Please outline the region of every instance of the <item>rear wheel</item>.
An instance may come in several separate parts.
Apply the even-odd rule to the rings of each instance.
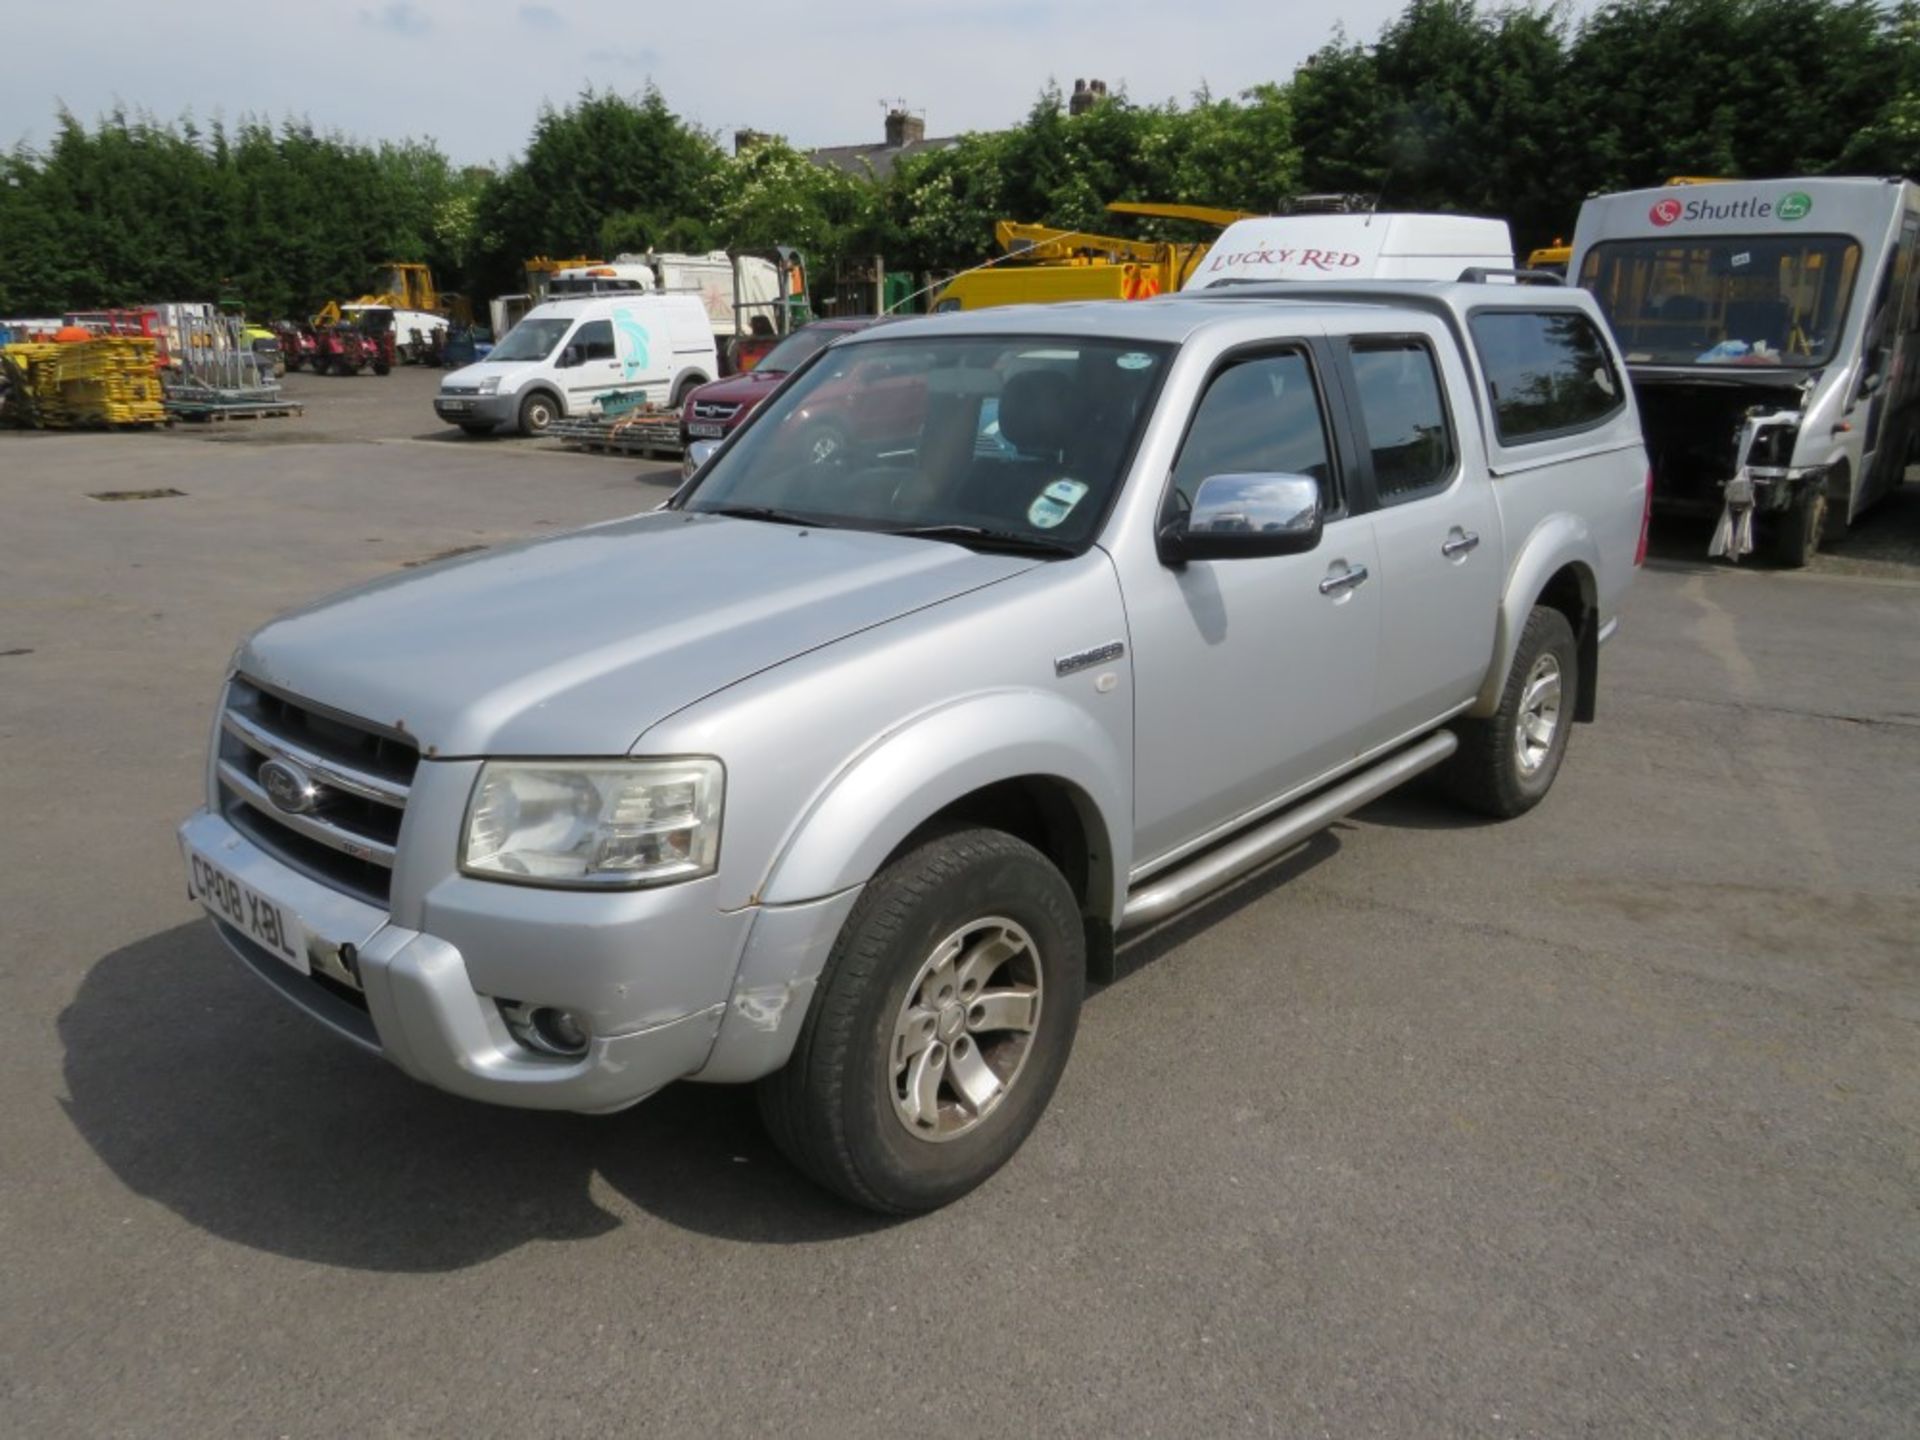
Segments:
[[[1456,802],[1494,818],[1514,818],[1537,805],[1551,787],[1564,758],[1578,701],[1578,649],[1572,626],[1559,610],[1535,605],[1527,618],[1497,711],[1490,717],[1455,722],[1460,747],[1442,772],[1443,780]]]
[[[932,837],[899,857],[870,882],[838,937],[788,1067],[760,1083],[762,1117],[775,1143],[804,1173],[856,1204],[885,1213],[917,1213],[947,1204],[983,1182],[1011,1157],[1039,1119],[1068,1061],[1084,989],[1085,941],[1074,895],[1059,871],[1033,847],[1000,831],[972,829]]]
[[[556,406],[552,397],[542,392],[536,392],[526,397],[521,404],[518,416],[518,429],[523,436],[537,436],[545,432],[551,425],[556,417]]]

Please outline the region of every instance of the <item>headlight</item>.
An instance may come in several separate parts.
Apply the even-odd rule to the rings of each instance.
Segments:
[[[633,761],[552,763],[488,762],[483,767],[468,806],[460,862],[462,872],[488,879],[571,888],[627,888],[694,878],[714,871],[719,847],[724,772],[720,762],[707,756]]]
[[[496,375],[482,378],[478,380],[475,393],[482,395],[491,395],[497,393],[502,378]]]

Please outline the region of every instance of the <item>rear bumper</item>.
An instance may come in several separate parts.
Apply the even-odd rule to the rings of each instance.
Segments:
[[[705,898],[662,890],[604,898],[488,885],[483,900],[521,907],[517,917],[447,909],[444,928],[484,952],[468,954],[452,938],[394,924],[386,912],[321,884],[266,853],[216,813],[201,810],[179,828],[183,847],[205,857],[260,894],[291,910],[305,929],[308,975],[222,919],[212,921],[222,940],[259,978],[337,1034],[430,1085],[467,1098],[525,1108],[594,1112],[623,1109],[680,1078],[749,1081],[781,1067],[790,1053],[818,972],[858,891],[807,904],[717,913]],[[594,995],[613,997],[630,1007],[626,1021],[595,1027],[584,1055],[560,1058],[531,1050],[515,1037],[500,1009],[504,999],[569,1007],[583,1015],[606,1017]],[[610,910],[583,910],[572,927],[543,921],[542,908],[598,901],[653,906],[609,924]],[[489,937],[499,937],[507,949],[488,952]]]

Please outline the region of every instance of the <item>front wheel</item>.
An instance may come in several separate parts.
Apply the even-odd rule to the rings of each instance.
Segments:
[[[518,428],[523,436],[533,437],[543,434],[553,423],[556,413],[555,403],[550,396],[537,392],[524,399],[519,409]]]
[[[888,1214],[919,1213],[946,1205],[979,1185],[1007,1162],[1036,1124],[1068,1062],[1084,989],[1085,939],[1074,895],[1061,873],[1033,847],[998,830],[970,829],[933,836],[895,859],[868,884],[836,942],[788,1066],[760,1083],[761,1115],[776,1145],[810,1177],[858,1205]]]
[[[1819,547],[1828,507],[1825,491],[1809,485],[1785,509],[1772,516],[1763,537],[1769,559],[1780,568],[1797,569],[1807,567]]]
[[[1577,705],[1579,680],[1578,650],[1573,628],[1560,610],[1535,605],[1526,620],[1497,712],[1489,717],[1455,722],[1460,747],[1441,774],[1454,799],[1468,808],[1499,819],[1514,818],[1537,805],[1551,787],[1563,761]]]

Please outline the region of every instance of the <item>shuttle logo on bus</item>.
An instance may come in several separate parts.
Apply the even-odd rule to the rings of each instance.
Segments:
[[[1777,203],[1751,196],[1738,200],[1718,202],[1702,198],[1691,198],[1683,201],[1675,197],[1664,197],[1650,208],[1649,219],[1655,227],[1666,228],[1682,220],[1691,221],[1743,219],[1772,219],[1792,223],[1806,218],[1814,207],[1811,197],[1804,192],[1794,191],[1782,196]]]

